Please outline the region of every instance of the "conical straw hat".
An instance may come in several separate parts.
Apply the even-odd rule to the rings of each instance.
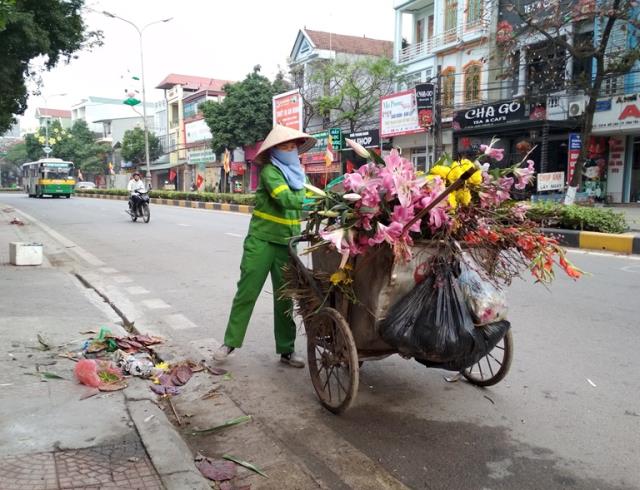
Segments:
[[[255,158],[255,162],[264,164],[269,159],[269,150],[282,143],[297,140],[303,141],[298,146],[298,153],[301,154],[309,150],[315,145],[317,140],[313,137],[305,133],[280,125],[276,125],[268,135],[262,144]]]

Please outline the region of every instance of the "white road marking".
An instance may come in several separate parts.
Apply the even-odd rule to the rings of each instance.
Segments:
[[[145,300],[141,302],[146,308],[151,309],[159,309],[170,308],[170,305],[160,299],[148,299],[150,300]]]
[[[129,294],[134,295],[138,295],[149,294],[149,291],[144,288],[140,286],[130,286],[132,287],[127,287],[126,290]]]
[[[192,225],[182,223],[178,223],[177,226],[186,227],[191,227]]]
[[[567,252],[572,253],[586,255],[593,255],[607,257],[612,258],[625,259],[629,260],[640,261],[640,256],[635,255],[619,254],[611,252],[612,253],[593,251],[581,249],[567,249]]]
[[[199,327],[182,314],[174,314],[166,317],[166,321],[172,329],[179,330],[194,329]]]
[[[112,279],[115,282],[119,284],[124,284],[133,282],[133,279],[127,276],[112,276],[111,280]]]
[[[239,238],[243,238],[243,235],[229,232],[225,233],[225,235],[226,235]]]
[[[629,265],[631,266],[626,266],[619,269],[625,272],[634,273],[640,273],[640,265]]]
[[[104,267],[99,269],[102,273],[109,274],[113,274],[118,273],[118,270],[115,269],[110,267]]]
[[[67,249],[69,249],[91,265],[98,267],[102,267],[106,265],[105,263],[92,254],[65,237],[40,221],[28,214],[20,210],[16,209],[15,211],[20,214],[28,220],[40,227],[44,231],[55,240]]]

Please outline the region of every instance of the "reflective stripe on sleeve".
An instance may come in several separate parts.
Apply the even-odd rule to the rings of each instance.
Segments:
[[[282,184],[274,189],[271,193],[271,197],[275,198],[278,194],[288,189],[290,187],[286,184]]]
[[[284,225],[299,225],[301,220],[296,220],[283,218],[262,212],[260,211],[254,210],[253,215],[261,219],[273,222]]]

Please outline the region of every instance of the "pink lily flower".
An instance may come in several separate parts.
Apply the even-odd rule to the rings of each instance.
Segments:
[[[504,149],[494,148],[490,145],[486,145],[482,144],[480,147],[481,151],[483,151],[485,155],[489,156],[497,161],[503,160],[504,156]]]
[[[517,179],[517,183],[515,184],[515,188],[521,190],[525,189],[527,186],[534,178],[535,171],[534,166],[534,160],[527,160],[528,168],[523,168],[517,167],[513,172]]]
[[[392,222],[396,222],[400,223],[403,227],[412,220],[415,215],[413,207],[404,207],[400,205],[396,205],[392,214],[391,217]],[[409,231],[418,232],[420,231],[420,219],[410,227]]]
[[[386,241],[388,244],[393,245],[401,237],[403,228],[402,224],[397,222],[393,222],[388,226],[378,223],[377,227],[377,231],[373,238],[370,238],[368,242],[370,246],[376,245]]]

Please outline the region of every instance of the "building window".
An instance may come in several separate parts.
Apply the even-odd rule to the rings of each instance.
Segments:
[[[464,103],[472,103],[480,100],[481,67],[482,68],[481,63],[473,61],[466,65],[463,70],[464,76]]]
[[[442,73],[442,107],[448,109],[452,109],[454,105],[455,95],[455,67],[447,67]]]
[[[424,40],[424,18],[421,18],[416,21],[415,32],[415,40],[416,44],[421,44]]]
[[[458,0],[445,0],[445,24],[444,28],[445,32],[445,41],[448,42],[455,39],[455,31],[457,27],[457,20]]]
[[[466,10],[467,14],[467,25],[470,25],[472,27],[476,24],[481,20],[482,12],[482,0],[467,0],[467,6]]]

